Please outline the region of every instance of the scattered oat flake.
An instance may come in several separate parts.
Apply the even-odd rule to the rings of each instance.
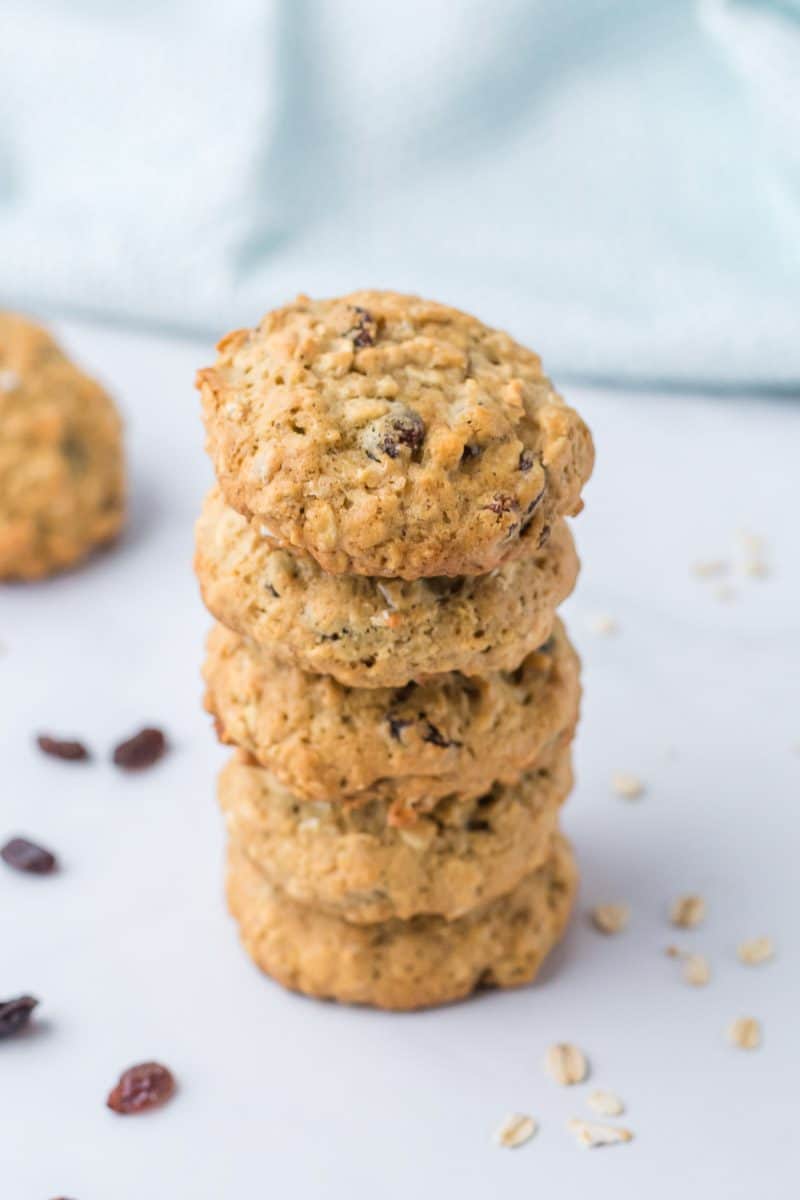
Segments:
[[[714,596],[720,603],[732,603],[736,597],[736,590],[726,584],[722,584],[714,590]]]
[[[600,1123],[573,1118],[567,1122],[567,1129],[574,1134],[579,1144],[587,1148],[594,1148],[633,1141],[633,1134],[630,1130]]]
[[[569,1043],[558,1043],[550,1046],[545,1057],[545,1069],[556,1082],[565,1086],[570,1086],[582,1082],[588,1074],[588,1064],[585,1056],[579,1048]]]
[[[643,783],[640,778],[633,774],[621,771],[618,771],[613,774],[612,781],[613,790],[620,796],[626,799],[638,799],[644,794],[645,788]]]
[[[711,975],[709,963],[705,956],[693,953],[685,956],[683,963],[683,976],[686,982],[693,986],[704,986],[709,983]]]
[[[625,1110],[624,1102],[612,1092],[601,1090],[593,1090],[587,1098],[588,1105],[601,1116],[615,1117],[621,1115]]]
[[[670,921],[674,926],[687,929],[696,927],[704,921],[706,914],[706,907],[705,900],[698,894],[686,894],[678,897],[673,903],[670,910]]]
[[[761,579],[769,577],[770,569],[766,561],[760,558],[747,558],[743,564],[742,571],[748,576]]]
[[[737,949],[737,956],[742,963],[748,965],[759,965],[773,958],[775,953],[775,947],[772,939],[768,935],[741,942]]]
[[[592,922],[597,929],[605,934],[612,935],[621,932],[627,927],[630,917],[630,910],[627,905],[618,903],[608,903],[595,906],[592,910],[591,915]]]
[[[503,1123],[495,1133],[494,1138],[497,1145],[508,1148],[517,1148],[531,1139],[537,1131],[537,1122],[528,1115],[516,1113],[509,1115]]]
[[[729,565],[725,560],[719,559],[698,560],[690,566],[693,574],[699,578],[709,578],[719,576],[725,574],[729,569]]]
[[[728,1029],[728,1040],[738,1048],[749,1050],[758,1048],[761,1043],[761,1025],[754,1017],[740,1017],[733,1021]]]
[[[588,626],[590,631],[599,636],[611,636],[618,632],[618,623],[612,616],[605,614],[597,614],[589,618]]]
[[[675,945],[670,945],[665,948],[665,952],[668,957],[674,958],[678,958],[683,956],[683,952]]]
[[[736,533],[737,540],[742,549],[746,554],[753,555],[758,555],[763,551],[765,544],[765,540],[762,536],[747,530],[740,530]]]

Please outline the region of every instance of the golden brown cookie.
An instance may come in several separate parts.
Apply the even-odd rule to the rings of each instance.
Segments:
[[[101,387],[72,364],[47,332],[16,313],[0,313],[0,579],[34,579],[68,567],[117,535],[124,518],[124,470],[120,419],[112,401]]]
[[[495,784],[485,795],[465,800],[456,796],[444,800],[406,829],[389,825],[387,802],[378,799],[354,808],[337,802],[299,802],[262,768],[248,764],[241,754],[231,759],[219,777],[219,798],[231,838],[277,888],[290,898],[355,923],[372,923],[425,914],[454,919],[510,890],[541,863],[548,853],[560,807],[572,785],[569,740],[559,740],[516,785]]]
[[[514,783],[556,736],[575,725],[579,700],[579,662],[558,620],[550,640],[512,672],[495,672],[482,679],[449,672],[399,689],[347,687],[326,676],[316,676],[287,665],[218,624],[210,633],[205,670],[207,708],[214,714],[220,739],[245,749],[295,795],[304,800],[383,799],[390,805],[393,824],[413,817],[413,810],[430,810],[440,798],[456,793],[471,798],[487,792],[495,781]]]
[[[463,998],[479,986],[515,987],[530,982],[567,924],[577,886],[577,868],[567,841],[556,835],[548,858],[510,893],[452,922],[432,915],[368,925],[356,925],[301,905],[279,892],[234,842],[229,849],[228,900],[246,950],[259,967],[287,987],[314,996],[387,1009],[406,1010],[439,1005]]]
[[[222,490],[232,507],[259,520],[266,534],[284,545],[308,551],[326,571],[406,578],[480,574],[541,546],[557,518],[580,511],[580,494],[593,466],[593,443],[584,422],[554,391],[534,353],[468,315],[440,304],[391,292],[363,291],[336,300],[312,301],[305,297],[266,315],[257,328],[231,333],[219,343],[217,363],[198,373],[208,446]]]
[[[555,608],[571,593],[579,567],[572,537],[564,521],[557,522],[544,548],[483,575],[410,581],[325,573],[312,557],[283,549],[259,534],[257,526],[226,505],[218,487],[210,491],[197,527],[195,567],[206,606],[220,622],[308,672],[331,675],[343,684],[374,687],[401,686],[410,680],[454,670],[473,675],[515,667],[551,634]]]

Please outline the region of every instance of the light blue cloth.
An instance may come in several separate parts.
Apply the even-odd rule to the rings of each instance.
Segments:
[[[800,379],[800,5],[797,0],[403,0],[134,0],[3,0],[0,9],[0,301],[215,332],[248,322],[300,290],[324,296],[367,284],[416,291],[471,309],[536,346],[555,375],[658,381],[791,385]]]

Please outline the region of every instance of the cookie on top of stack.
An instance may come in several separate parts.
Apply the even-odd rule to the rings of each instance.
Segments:
[[[221,740],[237,747],[219,780],[219,797],[229,830],[228,899],[247,950],[262,969],[289,987],[312,995],[394,1009],[418,1008],[459,999],[480,985],[513,986],[529,981],[566,926],[578,879],[570,847],[558,830],[558,812],[572,784],[570,749],[580,700],[578,659],[554,611],[574,587],[579,564],[565,518],[581,511],[581,491],[593,468],[593,445],[585,424],[556,394],[535,354],[465,313],[411,296],[366,290],[329,302],[299,299],[220,341],[217,363],[198,374],[209,453],[218,476],[197,525],[196,569],[205,603],[215,619],[205,663],[206,701]]]

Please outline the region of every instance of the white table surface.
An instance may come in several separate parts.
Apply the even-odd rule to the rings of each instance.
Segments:
[[[0,1192],[4,1200],[189,1200],[270,1197],[459,1197],[659,1198],[789,1195],[796,1176],[797,1065],[800,1060],[797,869],[800,786],[798,491],[800,408],[792,403],[570,391],[597,436],[598,467],[576,530],[585,570],[566,617],[584,659],[586,697],[577,750],[578,786],[564,816],[583,865],[579,909],[565,943],[534,987],[417,1015],[390,1015],[317,1003],[287,993],[259,974],[242,952],[222,900],[222,826],[214,804],[214,774],[225,758],[200,707],[199,665],[207,618],[191,575],[192,522],[211,474],[205,458],[192,370],[210,361],[210,348],[70,324],[59,329],[71,350],[113,388],[127,416],[133,499],[131,528],[119,548],[63,579],[0,590],[1,838],[22,832],[55,849],[64,864],[60,875],[39,879],[0,869],[0,998],[30,991],[42,1000],[32,1032],[0,1044]],[[111,1115],[103,1101],[122,1067],[154,1057],[173,1068],[181,1089],[168,1108],[136,1120]],[[735,599],[726,605],[688,571],[691,560],[732,556],[740,526],[767,536],[772,573],[764,581],[734,576]],[[592,1153],[577,1148],[564,1126],[570,1115],[587,1115],[590,1086],[609,1087],[626,1099],[634,1143]],[[148,773],[126,778],[106,762],[110,746],[145,723],[164,726],[174,747],[168,759]],[[562,1090],[542,1074],[542,1053],[553,1040],[574,1040],[591,1056],[591,1084]],[[86,738],[99,757],[91,766],[63,764],[39,755],[32,742],[38,730]],[[665,920],[669,900],[684,889],[703,892],[710,907],[705,927],[681,936]],[[705,990],[686,987],[664,949],[671,941],[709,954],[714,978]],[[493,1128],[512,1110],[532,1113],[542,1125],[535,1141],[512,1153],[491,1144]],[[634,916],[626,934],[606,939],[589,928],[586,910],[606,899],[628,901]],[[748,1055],[726,1044],[727,1023],[747,1013],[764,1021],[764,1048]],[[777,939],[778,958],[758,969],[736,962],[737,941],[764,932]],[[641,774],[648,794],[635,804],[612,795],[609,776],[619,768]],[[588,626],[598,612],[620,622],[617,637],[597,637]]]

